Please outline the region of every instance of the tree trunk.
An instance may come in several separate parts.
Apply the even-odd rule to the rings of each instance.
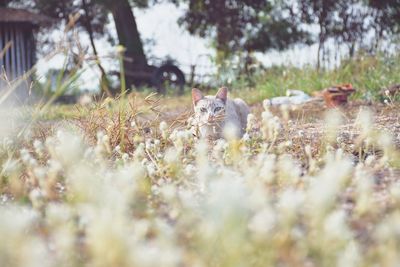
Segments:
[[[323,48],[324,41],[323,40],[322,34],[321,32],[318,45],[317,56],[317,70],[320,70],[321,66],[321,52]]]
[[[143,46],[132,9],[128,1],[129,0],[114,0],[113,4],[111,7],[112,14],[115,22],[118,37],[120,45],[124,46],[126,50],[124,54],[124,65],[125,77],[127,88],[131,88],[132,85],[137,85],[141,83],[138,79],[134,79],[131,74],[147,68],[147,61],[146,57],[144,53]]]
[[[11,0],[0,0],[0,7],[7,7],[7,6],[10,1]]]
[[[349,49],[349,56],[351,60],[354,56],[355,52],[355,41],[354,41],[350,44]]]
[[[220,23],[217,27],[217,41],[216,45],[217,55],[216,60],[218,65],[221,66],[224,64],[226,59],[227,59],[228,55],[227,51],[228,51],[226,43],[227,43],[225,31],[225,28],[221,25],[224,23]]]

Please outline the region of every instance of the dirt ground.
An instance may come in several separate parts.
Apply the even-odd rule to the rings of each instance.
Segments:
[[[339,132],[339,137],[342,142],[349,144],[354,143],[355,138],[359,135],[360,130],[354,124],[357,117],[361,110],[370,110],[373,115],[374,129],[390,132],[396,147],[400,149],[400,104],[394,103],[390,105],[376,102],[372,103],[364,101],[352,101],[345,105],[335,109],[341,114],[342,122]],[[320,101],[314,101],[301,105],[287,109],[288,121],[285,121],[285,115],[281,107],[271,107],[270,110],[273,114],[279,117],[283,124],[287,133],[284,138],[289,138],[295,141],[300,137],[303,144],[309,144],[314,147],[320,140],[325,132],[325,118],[326,114],[331,108],[326,107],[325,103]],[[185,121],[192,113],[190,105],[186,104],[163,109],[160,119],[166,120],[168,122],[174,122],[183,127]],[[251,111],[257,118],[261,119],[261,114],[264,110],[261,102],[251,106]],[[161,104],[168,106],[168,101]]]

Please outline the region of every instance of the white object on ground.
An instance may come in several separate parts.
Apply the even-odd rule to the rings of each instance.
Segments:
[[[285,92],[287,96],[274,97],[270,99],[265,99],[263,102],[264,106],[287,105],[297,105],[305,103],[312,99],[309,95],[304,92],[300,90],[293,90],[289,89]]]
[[[83,106],[87,106],[92,104],[93,103],[93,99],[92,95],[89,94],[89,93],[85,93],[80,96],[79,95],[78,102],[79,104]]]

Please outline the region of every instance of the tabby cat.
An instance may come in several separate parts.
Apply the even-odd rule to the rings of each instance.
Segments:
[[[192,89],[192,98],[194,110],[194,114],[192,123],[198,130],[198,132],[202,138],[209,138],[216,139],[224,137],[224,128],[228,126],[233,130],[236,137],[241,138],[245,132],[247,121],[247,117],[250,112],[248,105],[240,98],[230,99],[227,96],[229,90],[225,87],[220,88],[215,96],[210,95],[204,96],[201,91],[195,88]]]

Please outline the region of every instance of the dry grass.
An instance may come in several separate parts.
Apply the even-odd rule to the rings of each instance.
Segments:
[[[190,98],[168,100],[153,95],[146,97],[134,94],[124,99],[106,100],[91,107],[73,107],[74,116],[61,120],[45,120],[41,118],[23,131],[16,130],[18,134],[5,137],[0,148],[1,171],[0,198],[0,233],[4,241],[0,245],[0,262],[2,266],[127,266],[360,266],[392,265],[396,263],[398,235],[396,225],[400,200],[399,105],[366,105],[358,101],[337,110],[327,110],[322,103],[308,104],[295,109],[283,108],[265,110],[259,105],[253,105],[247,133],[242,140],[222,140],[206,143],[193,137],[185,122],[190,113]],[[375,112],[374,120],[366,108]]]
[[[253,106],[245,136],[241,140],[233,139],[209,141],[195,139],[185,120],[191,113],[189,96],[165,98],[135,94],[116,100],[108,98],[89,107],[52,106],[55,97],[73,87],[80,71],[76,70],[72,76],[61,79],[51,99],[42,106],[1,111],[0,154],[0,266],[65,266],[72,267],[85,266],[98,267],[121,266],[227,266],[396,266],[400,264],[399,249],[400,192],[399,105],[391,101],[386,105],[357,102],[338,110],[328,110],[319,102],[296,108],[264,109],[259,103],[264,97],[283,94],[288,87],[311,92],[337,83],[352,82],[364,98],[378,97],[378,89],[399,81],[398,55],[391,58],[379,57],[361,57],[334,70],[322,72],[306,68],[279,67],[264,71],[255,76],[256,89],[231,90],[234,96],[242,96]],[[88,60],[84,50],[78,49],[80,61]],[[72,52],[70,42],[59,46]],[[243,88],[239,78],[233,89]]]

